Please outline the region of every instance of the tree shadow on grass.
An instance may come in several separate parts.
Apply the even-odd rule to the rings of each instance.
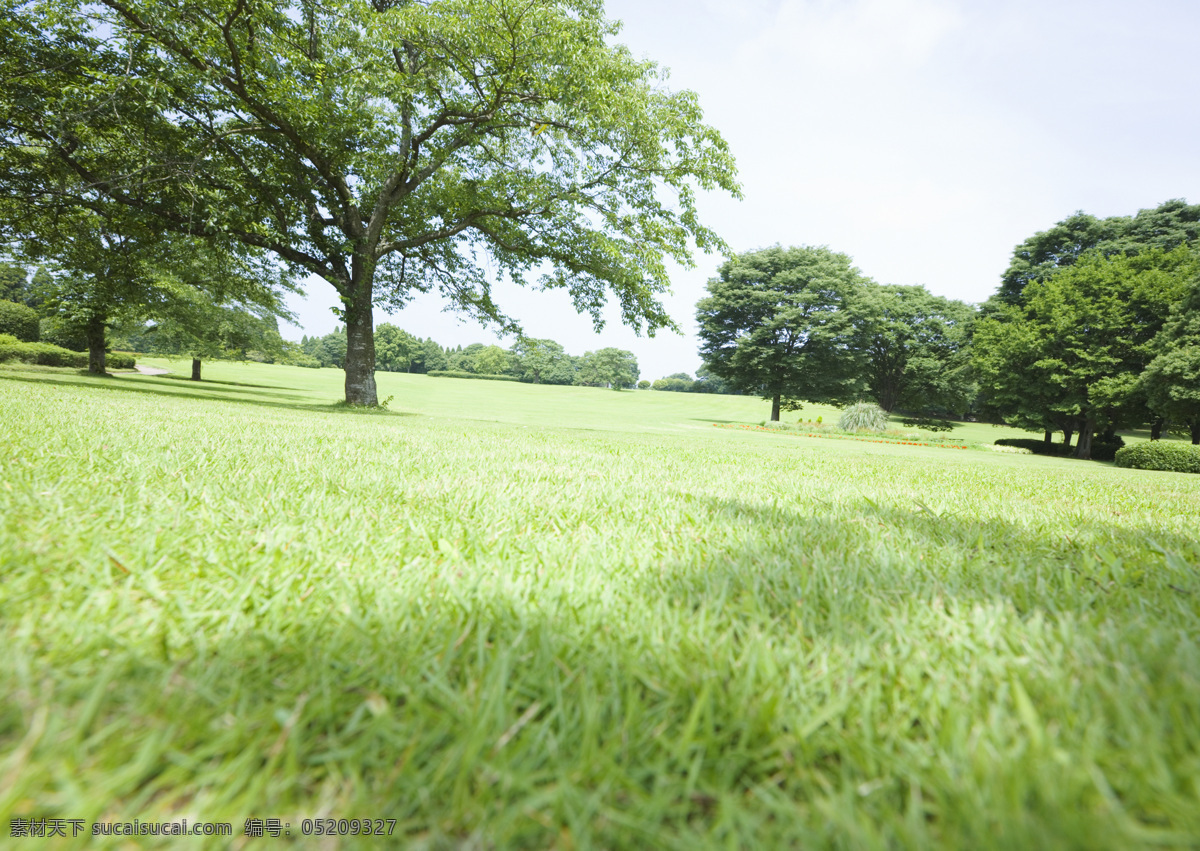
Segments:
[[[842,634],[869,633],[876,624],[854,622],[864,598],[884,607],[911,599],[955,599],[968,605],[1005,602],[1024,615],[1038,610],[1050,616],[1066,612],[1120,616],[1123,611],[1173,611],[1181,600],[1200,600],[1200,542],[1163,529],[1130,527],[1073,518],[1054,529],[997,518],[938,512],[920,503],[883,505],[869,501],[833,508],[757,505],[734,499],[712,499],[705,501],[711,527],[739,530],[726,552],[706,553],[704,565],[680,564],[659,574],[657,593],[668,593],[680,606],[700,608],[724,601],[746,599],[776,615],[791,617],[802,599],[807,621]]]
[[[277,385],[263,385],[239,382],[227,381],[219,381],[205,378],[198,382],[193,382],[190,377],[182,374],[161,374],[159,375],[146,375],[145,378],[155,378],[186,382],[190,385],[196,386],[217,385],[224,385],[234,387],[240,387],[271,390],[282,389]]]
[[[347,405],[342,401],[327,403],[304,402],[305,395],[275,390],[250,392],[259,385],[237,385],[231,382],[195,382],[185,379],[158,376],[108,375],[103,377],[81,374],[82,380],[73,381],[44,377],[40,374],[24,376],[6,372],[0,374],[0,379],[40,385],[53,385],[76,388],[82,387],[187,400],[204,400],[236,403],[271,408],[329,413],[374,416],[418,416],[416,412],[396,411],[379,408],[366,408]]]

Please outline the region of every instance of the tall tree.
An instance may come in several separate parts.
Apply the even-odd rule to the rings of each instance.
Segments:
[[[1161,416],[1188,427],[1192,444],[1200,444],[1200,276],[1193,281],[1183,300],[1176,306],[1154,344],[1156,355],[1140,378],[1141,389],[1145,392],[1149,407]]]
[[[847,306],[868,281],[847,256],[822,247],[781,248],[777,246],[739,255],[720,266],[719,276],[708,282],[708,296],[700,301],[697,308],[702,359],[708,371],[745,392],[755,393],[772,402],[771,420],[779,421],[781,410],[798,408],[802,401],[842,401],[856,394],[857,356],[851,345],[852,326]]]
[[[880,407],[889,412],[898,407],[918,412],[932,407],[961,412],[967,405],[972,392],[967,351],[967,328],[975,314],[974,308],[962,302],[935,296],[921,286],[864,286],[855,302],[856,345],[863,355],[865,381]]]
[[[401,306],[414,292],[438,289],[459,309],[514,330],[518,324],[497,306],[479,256],[520,284],[531,270],[550,268],[541,285],[565,289],[599,327],[607,294],[616,296],[624,323],[649,331],[674,326],[658,298],[669,286],[666,257],[690,265],[690,246],[719,251],[724,244],[697,219],[696,188],[738,193],[732,158],[719,133],[704,124],[695,94],[667,90],[660,70],[611,42],[618,30],[594,0],[439,0],[328,0],[322,2],[214,0],[201,6],[164,4],[158,0],[32,0],[14,9],[24,67],[35,72],[0,103],[0,180],[29,198],[66,196],[83,205],[100,195],[180,232],[232,240],[274,252],[298,270],[323,278],[339,293],[347,333],[346,400],[355,404],[376,405],[373,305]]]
[[[1134,256],[1091,253],[1083,255],[1073,265],[1028,285],[1023,296],[1024,304],[980,321],[974,337],[975,359],[980,381],[994,404],[1019,424],[1069,422],[1079,433],[1077,457],[1090,458],[1092,436],[1099,429],[1119,426],[1140,408],[1139,377],[1154,356],[1154,342],[1175,303],[1196,271],[1197,259],[1185,246],[1168,253],[1155,248]]]

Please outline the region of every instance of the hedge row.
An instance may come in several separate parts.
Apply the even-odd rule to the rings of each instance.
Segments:
[[[1030,438],[1002,438],[994,441],[995,445],[1026,449],[1035,454],[1065,457],[1074,455],[1077,448],[1060,443],[1046,444],[1043,440]],[[1116,452],[1125,446],[1123,439],[1117,436],[1115,441],[1109,442],[1094,439],[1091,445],[1091,459],[1099,461],[1113,461]]]
[[[469,372],[449,370],[436,370],[425,373],[429,376],[434,377],[442,377],[484,380],[517,382],[521,380],[517,377],[504,375],[474,374]]]
[[[1120,449],[1115,456],[1116,466],[1138,469],[1192,473],[1200,474],[1200,446],[1159,440],[1138,444]]]
[[[89,358],[88,353],[72,351],[49,343],[29,342],[21,342],[11,335],[0,334],[0,362],[13,361],[46,366],[88,368]],[[112,369],[133,369],[136,360],[132,355],[114,353],[106,355],[106,367]]]
[[[1066,456],[1074,453],[1074,448],[1060,443],[1054,443],[1046,444],[1043,440],[1030,438],[1002,438],[994,441],[994,445],[1025,449],[1035,454],[1057,456]]]

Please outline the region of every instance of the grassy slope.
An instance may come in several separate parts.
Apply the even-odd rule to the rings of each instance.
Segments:
[[[394,817],[408,842],[433,847],[747,847],[1195,847],[1200,829],[1200,477],[1144,473],[1067,460],[828,441],[712,429],[711,422],[761,420],[766,405],[755,400],[380,376],[395,413],[370,416],[334,410],[341,373],[213,363],[204,384],[135,376],[98,381],[55,372],[0,372],[0,643],[0,823],[13,815],[224,820],[280,816],[297,832],[302,817]]]

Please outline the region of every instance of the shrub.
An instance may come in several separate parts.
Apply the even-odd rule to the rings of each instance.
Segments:
[[[0,334],[11,335],[24,342],[37,342],[39,338],[39,319],[36,311],[25,305],[9,301],[0,301]]]
[[[639,381],[637,387],[642,390],[649,389],[651,386],[651,382],[644,379]]]
[[[134,354],[125,352],[114,352],[106,355],[106,368],[113,369],[134,369],[136,364],[136,359]]]
[[[11,336],[3,335],[0,339],[0,362],[11,360],[37,365],[69,367],[87,367],[89,356],[85,353],[74,352],[52,344],[36,342],[9,342]]]
[[[433,370],[426,373],[430,377],[441,377],[499,381],[509,381],[516,382],[521,380],[515,376],[501,375],[478,374],[457,370]]]
[[[887,413],[873,403],[857,403],[846,408],[842,413],[838,424],[840,429],[847,431],[860,431],[883,432],[887,427],[888,422]]]
[[[1160,440],[1137,444],[1117,449],[1114,459],[1116,466],[1137,469],[1194,473],[1200,474],[1200,446],[1164,441]]]

